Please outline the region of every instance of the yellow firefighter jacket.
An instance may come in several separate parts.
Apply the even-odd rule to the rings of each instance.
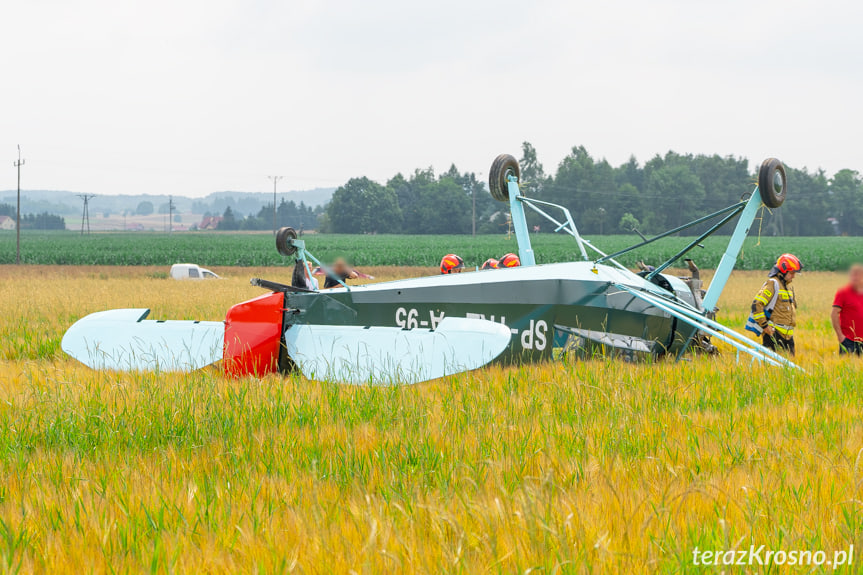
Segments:
[[[752,317],[763,329],[770,325],[774,326],[776,334],[786,339],[792,338],[796,321],[796,303],[794,291],[782,277],[778,275],[768,279],[757,294],[752,304]],[[773,306],[771,311],[770,307],[771,302]]]

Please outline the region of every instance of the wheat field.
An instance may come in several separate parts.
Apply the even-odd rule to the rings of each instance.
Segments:
[[[382,388],[343,386],[291,377],[227,379],[215,368],[185,375],[96,373],[63,355],[58,344],[67,326],[89,312],[122,307],[151,307],[151,318],[221,320],[230,305],[263,293],[247,284],[249,276],[288,280],[286,268],[216,270],[228,279],[195,283],[166,280],[163,268],[0,266],[0,565],[4,572],[355,573],[641,573],[694,571],[692,549],[734,549],[758,545],[781,549],[838,549],[859,544],[863,527],[863,380],[860,360],[839,357],[828,321],[833,292],[845,279],[839,273],[806,273],[795,283],[800,305],[797,360],[807,373],[756,366],[726,350],[721,357],[635,365],[603,360],[486,369],[413,386]],[[740,330],[763,273],[735,272],[720,304],[720,321]],[[425,269],[371,269],[380,279],[416,275]]]

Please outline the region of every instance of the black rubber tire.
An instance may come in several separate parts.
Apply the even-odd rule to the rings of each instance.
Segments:
[[[775,158],[767,158],[762,164],[759,171],[759,177],[758,182],[760,195],[763,203],[770,208],[778,208],[784,203],[787,193],[787,179],[785,169],[781,162]]]
[[[512,174],[518,180],[520,177],[520,170],[518,162],[512,155],[506,154],[501,154],[494,160],[489,173],[489,189],[491,194],[494,199],[502,202],[509,202],[508,184],[507,177]]]
[[[291,242],[291,240],[296,240],[298,236],[296,231],[291,227],[281,227],[276,234],[276,246],[278,253],[287,257],[295,255],[297,253],[297,249]]]

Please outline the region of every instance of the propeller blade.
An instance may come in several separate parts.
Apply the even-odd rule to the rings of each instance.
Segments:
[[[79,320],[66,331],[60,345],[64,352],[93,369],[108,369],[126,371],[142,370],[181,371],[185,372],[199,369],[222,359],[224,339],[224,322],[172,321],[145,320],[149,313],[150,309],[118,309],[91,314]]]
[[[509,328],[502,324],[480,319],[445,317],[434,331],[427,329],[403,329],[395,327],[372,327],[294,324],[285,331],[285,341],[289,355],[307,378],[358,384],[378,384],[417,383],[482,367],[499,356],[510,343],[512,335]]]

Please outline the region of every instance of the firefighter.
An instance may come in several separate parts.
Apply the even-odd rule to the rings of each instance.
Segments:
[[[796,323],[796,303],[794,291],[790,285],[796,274],[802,270],[802,264],[796,256],[787,253],[780,256],[768,275],[768,279],[757,294],[752,304],[751,313],[747,326],[748,330],[762,334],[763,345],[769,349],[787,351],[791,356],[795,354],[794,330]]]
[[[498,267],[501,268],[508,268],[517,267],[521,266],[519,257],[515,254],[511,253],[507,253],[499,260]]]
[[[444,275],[456,273],[462,273],[465,269],[465,262],[461,257],[455,254],[447,254],[441,259],[440,272]]]

